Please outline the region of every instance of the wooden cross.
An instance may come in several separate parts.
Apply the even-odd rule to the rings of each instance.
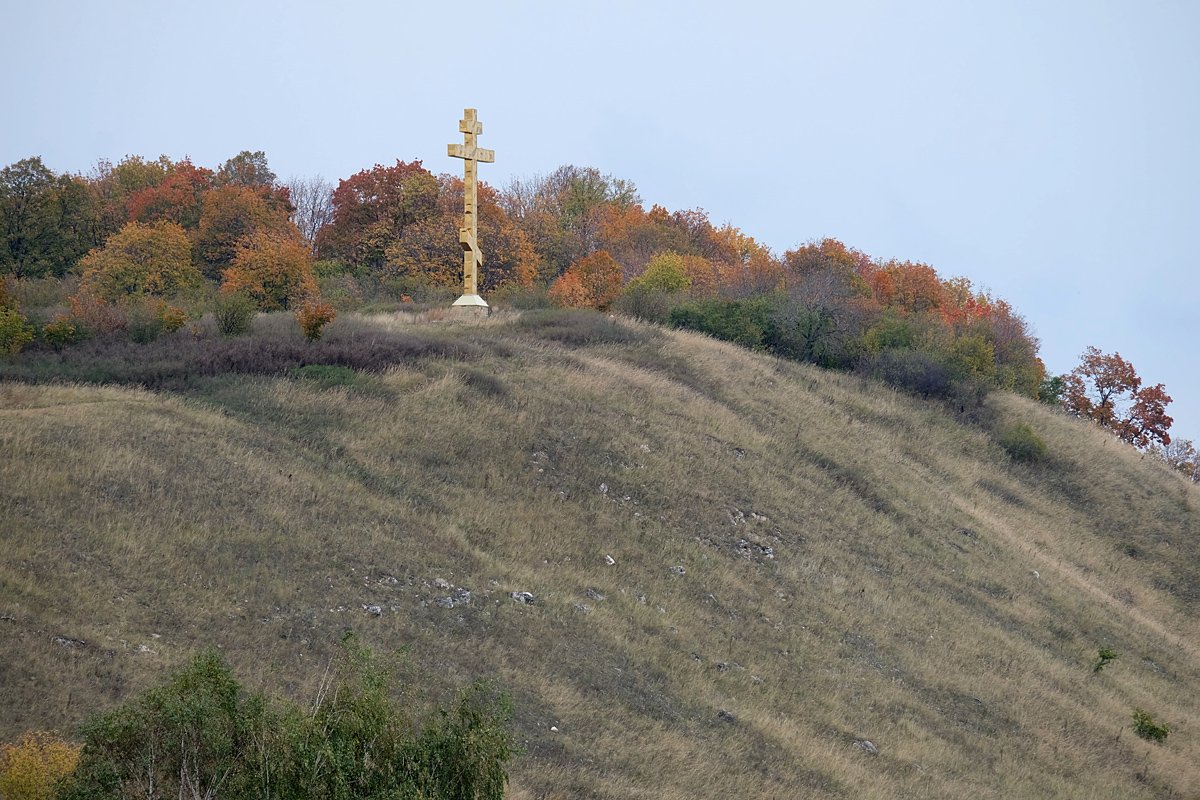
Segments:
[[[464,133],[464,144],[448,144],[448,156],[464,159],[464,214],[460,237],[464,259],[464,295],[455,305],[459,305],[470,296],[478,301],[471,304],[487,306],[485,302],[478,298],[478,275],[484,259],[478,245],[477,202],[477,166],[479,162],[494,163],[494,151],[477,147],[477,136],[482,134],[482,124],[478,121],[476,108],[467,108],[459,125],[460,132]]]

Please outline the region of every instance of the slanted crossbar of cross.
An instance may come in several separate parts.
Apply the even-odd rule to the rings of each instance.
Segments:
[[[483,256],[478,244],[478,208],[477,163],[494,163],[494,151],[477,146],[477,137],[482,134],[482,124],[477,120],[477,109],[469,108],[464,110],[464,117],[459,124],[459,129],[464,135],[464,144],[448,144],[448,156],[464,159],[464,212],[463,223],[460,229],[460,240],[464,257],[464,295],[477,295],[479,272],[483,263]]]

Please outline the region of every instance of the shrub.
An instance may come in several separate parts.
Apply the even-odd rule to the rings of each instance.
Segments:
[[[1166,739],[1170,732],[1170,728],[1166,723],[1156,724],[1152,716],[1147,712],[1139,708],[1134,708],[1132,715],[1134,726],[1134,731],[1140,738],[1161,743]]]
[[[102,336],[125,330],[128,322],[125,310],[122,306],[108,301],[88,289],[82,289],[70,298],[71,318],[88,334]]]
[[[936,359],[927,353],[916,350],[901,349],[897,350],[885,350],[863,364],[863,372],[894,387],[926,397],[946,398],[952,394],[953,384],[949,371]]]
[[[6,308],[0,307],[0,354],[6,354],[15,355],[28,343],[34,339],[34,329],[28,322],[27,318],[16,308]]]
[[[170,306],[158,298],[144,297],[132,301],[126,304],[127,330],[131,339],[138,343],[144,344],[156,340],[159,335],[176,331],[183,327],[188,318],[187,313],[178,307]]]
[[[109,713],[96,716],[84,726],[86,741],[81,761],[62,796],[67,800],[145,797],[150,786],[155,796],[313,798],[451,798],[500,800],[506,780],[505,765],[514,751],[508,725],[512,713],[507,697],[479,684],[463,693],[451,708],[437,712],[422,726],[409,715],[409,704],[398,703],[390,673],[369,650],[359,647],[349,635],[314,706],[305,708],[286,702],[271,704],[261,695],[245,693],[220,655],[213,650],[202,654],[166,684]]]
[[[77,325],[71,322],[70,318],[60,315],[44,325],[41,332],[43,340],[56,351],[60,351],[65,347],[83,339],[83,333]]]
[[[23,735],[17,743],[0,745],[0,796],[8,800],[49,800],[55,795],[58,784],[75,769],[80,755],[80,747],[60,739],[48,732],[30,732]]]
[[[1033,463],[1043,460],[1047,453],[1047,447],[1045,443],[1028,424],[1021,423],[1008,428],[1000,437],[999,444],[1014,460],[1027,463]]]
[[[762,348],[769,336],[773,337],[774,326],[772,320],[774,307],[770,298],[755,298],[744,300],[704,300],[683,304],[672,309],[669,315],[669,323],[674,326],[694,330],[750,348]]]
[[[651,322],[665,323],[669,320],[671,311],[679,296],[659,290],[630,285],[613,305],[614,309],[624,314]]]
[[[1116,659],[1118,655],[1115,651],[1109,648],[1100,648],[1098,651],[1098,657],[1092,668],[1093,673],[1099,673],[1112,661]]]
[[[307,338],[311,341],[316,341],[320,339],[325,326],[336,318],[336,312],[333,306],[315,297],[307,299],[300,304],[295,313],[298,324]]]
[[[257,310],[254,300],[247,295],[239,292],[218,294],[214,304],[214,316],[219,332],[226,337],[240,336],[248,332]]]

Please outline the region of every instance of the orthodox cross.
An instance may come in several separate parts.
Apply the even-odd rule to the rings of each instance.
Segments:
[[[464,133],[464,144],[448,144],[448,156],[464,159],[464,215],[460,233],[460,241],[463,252],[464,274],[464,293],[454,305],[488,306],[478,295],[478,275],[484,259],[478,245],[477,200],[477,166],[479,162],[494,163],[494,151],[477,147],[477,136],[482,135],[482,124],[478,121],[476,108],[467,108],[459,125],[460,132]]]

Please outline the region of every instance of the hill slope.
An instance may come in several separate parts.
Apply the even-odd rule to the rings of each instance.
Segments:
[[[0,383],[0,649],[0,737],[36,727],[68,726],[150,684],[205,644],[220,644],[246,683],[308,697],[345,627],[380,649],[408,646],[412,668],[432,693],[476,676],[496,677],[513,690],[525,753],[513,766],[511,797],[1162,797],[1200,794],[1200,492],[1097,430],[1014,396],[993,395],[972,421],[858,379],[759,356],[702,337],[584,315],[549,315],[475,326],[404,325],[379,318],[336,323],[431,344],[383,374],[310,369],[282,377],[219,374],[158,392],[109,386]],[[993,434],[1016,422],[1029,422],[1049,445],[1049,459],[1035,466],[1012,463]],[[1137,706],[1173,728],[1162,746],[1133,736],[1130,714]],[[1101,646],[1121,655],[1099,675],[1090,670]]]

